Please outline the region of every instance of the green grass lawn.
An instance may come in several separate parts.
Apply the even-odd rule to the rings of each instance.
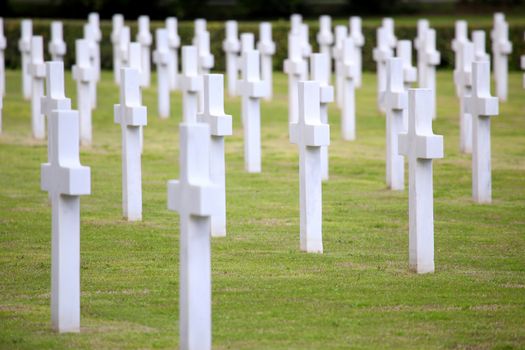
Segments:
[[[434,124],[434,133],[444,135],[445,158],[434,162],[436,274],[417,275],[408,271],[408,193],[387,191],[384,180],[385,122],[376,109],[376,76],[365,72],[363,88],[357,92],[357,141],[341,141],[338,110],[331,106],[330,180],[323,185],[324,255],[299,252],[298,150],[288,142],[286,76],[276,73],[274,102],[262,102],[263,173],[250,175],[243,170],[243,148],[239,98],[226,98],[226,111],[234,117],[234,135],[226,139],[228,237],[212,239],[213,323],[213,349],[332,349],[365,348],[426,349],[433,348],[502,349],[525,348],[525,91],[521,88],[522,75],[516,72],[510,74],[509,101],[500,105],[500,114],[492,122],[493,205],[475,205],[471,199],[471,157],[459,153],[458,124],[458,101],[453,91],[452,71],[438,73],[438,118]],[[54,334],[50,324],[50,263],[51,211],[46,194],[40,190],[40,164],[46,161],[46,143],[31,140],[30,104],[21,98],[19,71],[8,71],[2,135],[0,142],[0,349],[125,349],[174,348],[178,345],[178,214],[166,209],[166,181],[178,177],[178,124],[181,120],[181,94],[172,94],[172,115],[167,121],[157,118],[155,88],[146,89],[142,95],[149,110],[143,159],[143,223],[128,223],[121,218],[121,127],[113,123],[113,106],[119,95],[110,72],[104,72],[98,89],[99,103],[94,115],[94,146],[81,149],[81,162],[92,169],[92,195],[81,198],[81,334]],[[70,73],[66,74],[67,94],[76,106],[76,89]]]

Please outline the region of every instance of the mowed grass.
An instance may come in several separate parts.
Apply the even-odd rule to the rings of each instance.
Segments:
[[[376,110],[376,76],[365,72],[363,88],[357,92],[357,141],[341,141],[338,109],[331,105],[330,180],[323,185],[323,221],[324,254],[306,254],[299,250],[298,150],[287,138],[287,81],[285,75],[276,72],[274,101],[262,103],[262,137],[263,173],[247,174],[243,166],[243,141],[240,120],[240,98],[226,98],[226,112],[233,115],[234,135],[226,139],[228,237],[212,239],[213,327],[213,349],[330,349],[365,348],[426,349],[432,348],[505,349],[525,348],[525,93],[521,86],[522,74],[510,73],[509,102],[500,104],[500,115],[492,119],[493,205],[475,205],[471,199],[471,156],[459,153],[458,124],[458,101],[454,93],[451,70],[438,72],[438,118],[434,124],[434,133],[444,135],[445,158],[434,162],[436,274],[417,275],[408,271],[408,191],[392,192],[385,188],[385,120]],[[98,107],[94,112],[94,146],[81,149],[81,162],[92,169],[92,194],[81,198],[81,333],[57,335],[50,326],[50,266],[51,210],[46,194],[40,190],[40,164],[46,161],[46,144],[31,139],[30,104],[20,97],[20,71],[8,71],[2,134],[0,140],[0,347],[7,349],[123,349],[176,348],[178,344],[178,293],[179,245],[178,214],[166,209],[166,181],[178,177],[178,124],[181,120],[181,93],[171,94],[171,118],[162,121],[157,115],[155,84],[142,93],[149,111],[143,159],[143,222],[127,223],[121,216],[121,130],[113,121],[113,105],[120,95],[110,72],[104,72],[98,90]],[[76,107],[76,86],[68,71],[66,75],[67,92]]]

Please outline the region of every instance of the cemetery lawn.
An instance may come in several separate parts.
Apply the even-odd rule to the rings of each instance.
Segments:
[[[434,133],[444,135],[445,158],[434,162],[436,274],[417,275],[408,271],[408,239],[407,192],[389,192],[384,184],[385,122],[376,109],[376,76],[365,72],[363,88],[357,93],[357,141],[341,141],[338,109],[331,105],[330,181],[323,185],[324,255],[299,252],[298,150],[287,141],[287,76],[275,73],[275,95],[272,103],[262,102],[263,174],[247,174],[243,169],[243,148],[239,98],[226,98],[226,112],[234,116],[234,135],[226,139],[228,237],[212,239],[213,323],[213,349],[433,349],[525,349],[525,93],[521,86],[522,73],[510,73],[509,102],[501,104],[500,115],[492,119],[493,205],[475,205],[471,199],[471,156],[458,153],[458,101],[454,94],[451,71],[438,72],[438,118],[434,124]],[[181,119],[181,94],[172,94],[170,119],[161,121],[157,116],[155,87],[144,90],[143,98],[149,112],[143,159],[143,222],[127,223],[121,217],[121,126],[113,124],[113,105],[120,97],[111,72],[103,72],[94,119],[94,146],[81,149],[81,162],[92,169],[92,195],[81,198],[81,334],[56,335],[50,327],[50,263],[51,213],[46,194],[40,190],[40,164],[46,161],[46,145],[31,139],[30,103],[21,99],[20,71],[8,71],[0,152],[0,349],[121,349],[176,348],[178,343],[178,214],[166,209],[166,180],[178,178],[178,124]],[[67,72],[65,89],[76,107],[76,86]]]

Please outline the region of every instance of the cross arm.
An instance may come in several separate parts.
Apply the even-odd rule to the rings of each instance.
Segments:
[[[425,61],[427,64],[428,65],[439,65],[440,63],[440,53],[436,50],[433,50],[425,52]]]
[[[240,50],[240,41],[236,38],[230,38],[225,40],[224,40],[222,45],[223,49],[225,52],[238,53]]]
[[[403,110],[407,108],[408,104],[408,97],[406,92],[404,91],[389,91],[384,93],[387,99],[387,105],[392,109],[399,110]]]
[[[64,41],[51,41],[49,44],[49,49],[50,51],[60,55],[64,55],[66,52],[66,46]]]
[[[206,123],[210,126],[210,134],[214,136],[227,136],[232,135],[232,116],[224,114],[218,115],[202,114],[197,115],[199,122]]]
[[[404,82],[410,82],[408,83],[416,82],[417,80],[417,70],[416,68],[411,66],[408,66],[403,68],[403,78]]]
[[[383,48],[374,48],[373,51],[373,59],[377,62],[383,62],[392,57],[393,55],[392,50]]]
[[[42,190],[52,193],[54,192],[61,194],[74,196],[91,194],[91,184],[90,169],[91,168],[79,165],[65,167],[61,166],[53,165],[49,163],[41,164],[41,186]]]
[[[168,52],[164,50],[157,50],[153,52],[153,61],[158,65],[167,65],[169,62]]]
[[[328,124],[306,124],[302,125],[298,123],[292,123],[290,126],[290,141],[295,144],[299,144],[301,138],[304,146],[328,146],[330,143],[330,128]],[[298,134],[302,132],[302,135]]]
[[[116,124],[124,124],[127,126],[143,126],[147,125],[147,107],[143,106],[124,106],[124,108],[119,104],[114,104],[114,120]],[[124,120],[120,119],[124,116]]]
[[[500,40],[498,43],[498,50],[499,50],[501,54],[508,55],[510,55],[512,52],[512,44],[509,40],[503,39],[505,40]]]
[[[432,159],[443,158],[443,135],[416,135],[416,157],[422,159]]]
[[[93,68],[89,67],[83,67],[76,65],[74,65],[72,70],[73,76],[74,79],[78,81],[86,83],[89,82],[93,81],[95,78],[95,71]]]
[[[36,78],[45,78],[46,76],[46,68],[44,63],[42,62],[38,63],[30,63],[28,66],[30,75]]]
[[[213,55],[208,53],[209,54],[199,55],[199,61],[201,66],[208,69],[213,68],[214,64],[214,57]]]
[[[150,32],[146,31],[142,31],[137,34],[137,40],[141,45],[146,46],[150,46],[152,43],[152,36]]]
[[[261,54],[262,55],[271,55],[275,54],[276,48],[276,46],[274,42],[272,41],[266,41],[262,42],[258,42],[257,44],[257,47]]]
[[[239,80],[236,85],[237,87],[237,91],[239,95],[247,94],[250,98],[262,98],[267,96],[267,85],[262,81],[256,81],[252,82],[243,80]]]
[[[180,75],[179,77],[179,81],[181,86],[181,90],[195,93],[201,91],[203,86],[203,83],[202,76],[198,75],[192,76]]]
[[[332,32],[328,31],[320,31],[319,33],[318,31],[316,38],[319,44],[322,45],[329,45],[333,44],[334,38],[334,36]]]
[[[19,51],[27,53],[30,52],[30,48],[31,44],[29,39],[23,38],[18,41],[18,45]]]
[[[354,79],[356,78],[357,74],[357,66],[352,62],[344,62],[343,65],[343,69],[342,73],[345,78]]]
[[[328,86],[320,86],[320,103],[325,103],[323,104],[329,103],[334,101],[334,89],[332,86],[326,85]]]
[[[289,58],[284,61],[284,66],[283,66],[285,74],[298,75],[302,75],[303,73],[306,69],[306,63],[302,60],[294,60]]]
[[[176,211],[180,213],[184,210],[188,214],[196,216],[210,216],[216,213],[217,207],[216,203],[219,197],[220,191],[219,187],[209,183],[204,185],[198,185],[181,183],[179,180],[170,180],[167,185],[168,205],[168,210]]]

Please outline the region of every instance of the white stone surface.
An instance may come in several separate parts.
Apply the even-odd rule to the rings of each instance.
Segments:
[[[207,22],[205,19],[199,18],[194,20],[194,36],[192,40],[192,44],[193,46],[197,46],[197,39],[198,33],[203,31],[207,31]]]
[[[306,63],[302,57],[301,47],[299,37],[297,34],[289,33],[288,38],[288,56],[283,65],[284,71],[288,76],[288,124],[296,123],[298,119],[298,95],[297,84],[300,80],[304,80],[307,74],[307,70]]]
[[[97,105],[97,84],[100,79],[100,50],[99,45],[97,41],[97,27],[93,25],[87,24],[84,27],[84,39],[87,40],[88,44],[89,60],[90,58],[91,65],[94,71],[94,76],[95,78],[92,82],[90,86],[91,92],[90,96],[91,100],[91,106],[94,110]],[[81,132],[81,141],[82,139],[82,130]],[[80,116],[81,120],[82,120],[82,115]]]
[[[414,47],[417,52],[417,65],[418,85],[420,88],[423,84],[424,79],[425,80],[423,76],[425,72],[424,65],[425,63],[423,58],[425,53],[425,45],[426,33],[429,28],[429,21],[426,19],[421,19],[417,21],[417,36],[414,40]]]
[[[142,68],[140,73],[141,79],[141,86],[148,87],[150,86],[151,76],[151,55],[152,35],[150,31],[150,20],[148,16],[139,16],[138,21],[138,32],[136,37],[136,41],[140,43],[142,48],[141,53],[141,62]],[[169,74],[168,77],[169,80]]]
[[[177,18],[173,17],[168,17],[166,20],[166,27],[168,34],[169,58],[169,62],[170,90],[174,91],[178,89],[179,63],[178,56],[179,58],[180,38],[178,31],[178,22]]]
[[[244,134],[244,147],[245,171],[252,173],[261,173],[261,127],[260,104],[260,99],[266,95],[266,86],[260,78],[260,56],[258,51],[252,50],[243,53],[242,62],[242,79],[237,84],[238,94],[242,96],[242,119],[244,122],[243,128]]]
[[[170,87],[169,64],[169,57],[168,34],[166,29],[157,29],[155,33],[156,35],[156,49],[153,53],[153,59],[157,67],[157,77],[158,113],[159,117],[163,119],[168,118],[170,114]]]
[[[355,89],[355,82],[357,75],[357,67],[355,59],[355,46],[351,37],[344,38],[343,47],[342,58],[341,62],[343,79],[343,101],[341,121],[341,126],[342,138],[345,140],[355,140],[356,136]]]
[[[464,20],[459,20],[455,22],[455,36],[451,43],[451,47],[454,52],[455,63],[454,68],[454,77],[458,74],[457,72],[461,70],[460,53],[460,45],[468,40],[468,23]],[[455,87],[457,96],[461,98],[461,90],[460,86],[456,83]]]
[[[128,64],[127,68],[133,68],[140,72],[142,67],[141,62],[141,44],[136,42],[129,43],[129,50],[128,48],[129,55]],[[143,152],[144,136],[143,130],[143,126],[139,126],[140,142],[140,147],[141,153]],[[143,103],[142,102],[141,95],[139,95],[139,104]]]
[[[499,100],[503,102],[507,100],[508,90],[508,57],[512,52],[512,44],[509,40],[508,25],[503,14],[497,12],[494,16],[494,27],[491,34],[494,72],[494,76],[496,91],[496,95],[498,96]]]
[[[237,21],[230,20],[225,22],[225,38],[222,44],[223,51],[225,52],[226,76],[227,76],[228,92],[229,96],[236,96],[236,83],[238,79],[238,63],[239,59],[238,57],[240,50],[240,43],[238,33],[238,28]]]
[[[309,28],[307,24],[302,23],[300,27],[300,38],[302,50],[302,57],[307,63],[312,52],[312,48],[310,43],[309,40]],[[306,75],[308,75],[308,66],[307,69]]]
[[[311,55],[310,65],[311,67],[311,80],[316,82],[319,84],[320,92],[320,120],[322,124],[329,125],[328,114],[328,104],[334,101],[334,90],[330,83],[330,74],[329,65],[325,63],[331,59],[329,53],[315,53]],[[321,160],[320,158],[321,176],[322,180],[328,180],[329,176],[329,165],[328,146],[321,146],[320,154]]]
[[[140,221],[142,218],[142,183],[141,160],[141,141],[140,128],[147,125],[147,108],[141,105],[140,76],[140,70],[133,68],[121,68],[120,103],[114,106],[114,120],[116,124],[120,124],[122,133],[122,201],[123,217],[130,221]]]
[[[459,88],[460,96],[460,150],[464,153],[471,153],[472,149],[472,119],[470,113],[467,112],[466,107],[466,99],[471,96],[472,80],[472,73],[471,69],[473,60],[473,44],[469,41],[462,41],[459,46],[459,64],[458,69],[455,73],[455,80],[456,84]]]
[[[376,62],[377,68],[377,101],[378,109],[382,112],[386,111],[385,110],[383,98],[384,92],[386,85],[386,62],[389,58],[393,57],[393,51],[389,43],[389,36],[387,30],[383,27],[379,27],[376,32],[376,42],[377,46],[373,51],[373,58]]]
[[[335,28],[335,44],[332,49],[332,53],[334,61],[335,69],[335,97],[338,108],[342,108],[343,104],[343,80],[342,63],[343,43],[345,38],[347,37],[348,31],[347,27],[342,25],[337,25]]]
[[[84,39],[76,40],[75,52],[76,62],[72,69],[73,79],[77,81],[77,108],[79,113],[80,125],[80,141],[82,145],[90,145],[92,142],[92,137],[91,94],[92,92],[91,85],[95,84],[96,76],[96,71],[92,64],[94,63],[90,58],[90,44],[88,40]]]
[[[485,44],[486,40],[485,31],[481,30],[477,30],[472,32],[472,38],[474,54],[474,61],[490,60],[490,57],[486,51],[486,46]]]
[[[33,36],[31,40],[31,46],[30,61],[28,67],[28,72],[32,79],[31,84],[32,88],[31,93],[32,131],[33,137],[37,139],[44,139],[46,135],[45,118],[41,109],[41,99],[44,95],[44,86],[46,74],[46,69],[43,58],[43,40],[41,36]]]
[[[224,113],[224,79],[222,74],[208,74],[203,77],[204,112],[198,115],[198,121],[209,125],[210,129],[210,179],[213,184],[218,187],[219,191],[217,199],[217,213],[211,217],[211,235],[214,237],[222,237],[226,236],[226,186],[225,179],[226,173],[225,168],[224,137],[232,134],[232,117]]]
[[[92,48],[92,58],[94,61],[93,65],[96,71],[97,82],[100,80],[101,64],[100,43],[102,39],[102,33],[100,27],[100,21],[98,13],[93,12],[88,14],[88,24],[91,28],[91,32],[93,36],[94,44],[95,48]],[[93,104],[93,108],[96,108],[97,102],[96,84],[91,86],[94,91],[92,94]],[[85,35],[85,39],[91,39],[90,37]]]
[[[51,39],[48,46],[49,53],[51,57],[52,61],[62,61],[65,55],[67,50],[66,45],[63,39],[63,27],[62,22],[58,21],[51,21]]]
[[[131,34],[129,26],[125,26],[121,28],[120,33],[119,47],[118,54],[120,58],[120,68],[125,67],[129,65],[129,61],[130,57],[129,52],[129,47],[131,40]],[[119,85],[122,80],[121,78],[117,85]],[[120,74],[119,72],[119,76],[120,78]]]
[[[521,66],[522,70],[525,70],[525,55],[522,55],[521,58]],[[523,74],[523,88],[525,88],[525,74]],[[524,41],[525,39],[525,31],[524,33]],[[1,70],[1,66],[0,68]]]
[[[194,114],[185,116],[184,122],[180,124],[180,180],[170,180],[167,185],[168,199],[168,209],[179,212],[180,218],[180,257],[179,312],[180,350],[211,350],[212,337],[211,320],[211,262],[210,251],[211,217],[217,214],[218,210],[219,188],[211,183],[210,176],[210,127],[205,123],[197,123],[197,116]],[[183,64],[185,54],[190,50],[193,56],[197,56],[196,49],[192,47],[183,47]]]
[[[317,253],[323,253],[322,230],[322,187],[321,164],[321,147],[330,145],[330,126],[320,121],[320,85],[313,81],[302,81],[298,83],[299,97],[299,120],[290,127],[290,138],[291,142],[298,145],[299,151],[300,198],[300,247],[302,251]]]
[[[28,19],[21,20],[21,36],[18,43],[18,47],[21,54],[22,81],[22,92],[24,99],[29,100],[31,97],[31,89],[32,80],[30,75],[28,71],[28,66],[30,63],[31,49],[32,27],[32,21]]]
[[[413,84],[417,83],[417,69],[412,64],[412,44],[410,40],[398,40],[397,43],[396,53],[398,58],[402,59],[403,73],[403,82],[405,90],[407,90],[412,87]]]
[[[52,209],[51,270],[51,316],[53,328],[61,333],[80,331],[80,196],[90,194],[90,169],[81,165],[79,159],[79,117],[77,111],[69,110],[54,110],[51,114],[49,120],[50,137],[49,144],[49,162],[41,165],[41,189],[50,193]]]
[[[2,97],[5,96],[5,52],[7,41],[6,43],[6,38],[4,34],[4,30],[3,19],[4,18],[0,17],[0,100],[2,100]],[[0,133],[1,131],[1,114],[0,112]]]
[[[472,171],[472,192],[473,200],[478,203],[490,203],[492,199],[491,164],[490,116],[495,116],[499,114],[498,98],[490,96],[490,61],[487,60],[483,61],[477,61],[472,64],[472,92],[470,97],[466,99],[466,108],[472,117],[473,129]]]
[[[385,30],[386,42],[387,46],[392,50],[396,48],[397,43],[397,39],[395,35],[394,25],[394,21],[393,18],[383,18],[382,21],[382,26]]]
[[[316,37],[319,48],[320,53],[327,54],[330,58],[332,46],[334,43],[334,35],[332,31],[332,20],[330,16],[326,15],[319,16],[319,30]],[[332,60],[330,59],[325,63],[328,65],[328,71],[331,72],[332,70]]]
[[[355,48],[355,58],[357,69],[356,88],[360,88],[362,85],[362,51],[365,44],[365,38],[362,32],[362,24],[361,17],[353,16],[349,18],[350,34],[353,40]]]
[[[193,116],[198,114],[198,95],[202,90],[202,76],[198,74],[198,52],[196,46],[183,46],[182,51],[182,72],[180,76],[180,85],[182,93],[183,120],[192,120]]]
[[[409,113],[409,124],[408,131],[399,135],[399,153],[407,157],[409,165],[409,263],[410,269],[418,273],[434,273],[434,224],[433,201],[432,159],[443,158],[443,137],[439,135],[434,135],[432,129],[432,114],[428,108],[432,98],[432,91],[428,89],[410,89],[408,93]]]
[[[270,22],[262,22],[259,26],[259,40],[257,44],[257,48],[261,55],[261,78],[267,86],[266,88],[267,94],[264,98],[266,100],[271,100],[273,95],[273,81],[272,77],[273,73],[273,69],[272,56],[275,54],[276,48],[274,41],[272,39],[272,26]]]
[[[209,73],[214,66],[214,57],[211,53],[210,48],[210,33],[207,31],[199,31],[197,34],[196,46],[198,51],[198,61],[199,65],[198,66],[199,74],[203,75]]]
[[[400,133],[406,132],[407,128],[405,125],[405,117],[408,113],[408,102],[407,91],[404,85],[404,63],[402,58],[391,58],[387,60],[386,75],[385,103],[386,111],[386,183],[388,188],[394,190],[404,190],[404,157],[398,153],[398,137]],[[402,41],[398,41],[398,46]]]
[[[290,33],[297,34],[301,33],[300,32],[300,28],[302,23],[302,16],[299,14],[292,14],[290,17]]]
[[[124,18],[122,14],[114,14],[112,17],[112,26],[111,39],[113,50],[113,66],[114,80],[116,84],[120,84],[120,59],[119,54],[120,46],[119,48],[120,36],[120,32],[124,25]]]
[[[422,72],[417,74],[422,74],[423,78],[420,82],[420,87],[430,89],[432,90],[432,94],[430,104],[428,107],[431,111],[432,119],[436,118],[436,76],[435,72],[436,68],[440,63],[440,53],[436,49],[436,31],[430,28],[425,31],[426,35],[424,42],[424,51],[422,54]]]

